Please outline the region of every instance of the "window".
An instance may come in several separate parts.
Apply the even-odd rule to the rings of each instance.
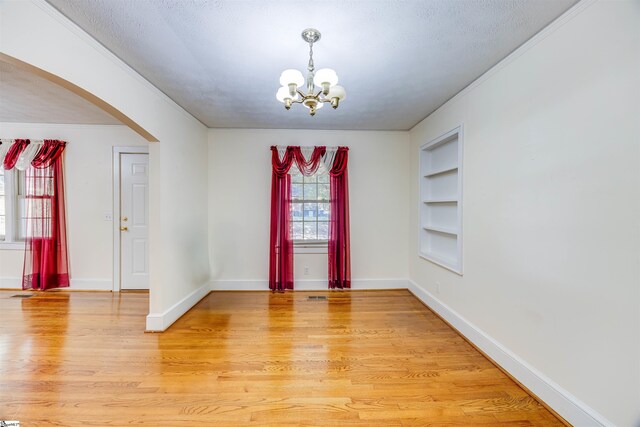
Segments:
[[[6,171],[0,167],[0,244],[9,244],[23,241],[25,236],[25,227],[26,222],[24,218],[25,195],[24,191],[25,185],[25,173],[16,169]],[[20,244],[20,249],[24,246]]]
[[[18,212],[18,234],[21,239],[25,239],[28,222],[30,228],[30,236],[34,238],[51,238],[51,233],[52,201],[54,194],[54,183],[53,168],[44,168],[42,169],[32,169],[30,173],[26,176],[23,172],[19,176],[17,188]],[[29,207],[28,215],[26,207],[28,201]]]
[[[304,177],[295,166],[290,169],[291,181],[291,235],[296,246],[313,246],[326,245],[329,237],[330,197],[329,176],[322,163],[317,172],[312,176]]]

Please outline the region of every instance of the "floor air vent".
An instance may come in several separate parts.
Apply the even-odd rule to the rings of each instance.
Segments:
[[[327,297],[325,296],[308,296],[308,300],[314,301],[318,301],[318,300],[322,301],[326,301],[327,299]]]
[[[24,299],[33,297],[36,294],[15,294],[17,295],[13,295],[9,298],[19,298]]]

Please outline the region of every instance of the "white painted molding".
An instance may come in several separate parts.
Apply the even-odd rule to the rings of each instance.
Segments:
[[[109,130],[117,127],[130,129],[127,125],[121,124],[86,124],[72,123],[68,124],[56,123],[38,123],[16,122],[2,122],[1,124],[4,129],[11,127],[25,128],[25,127],[48,130],[60,130],[64,131],[71,130]]]
[[[215,291],[268,291],[269,287],[268,280],[216,280],[210,282],[210,290]],[[371,290],[394,289],[408,289],[408,283],[407,279],[354,279],[351,284],[351,290]],[[312,290],[316,291],[323,290],[328,290],[328,284],[326,280],[296,280],[294,283],[295,290],[302,291]]]
[[[168,309],[161,313],[148,313],[146,320],[146,330],[148,331],[161,332],[165,330],[194,306],[211,291],[209,282],[205,283]]]
[[[23,241],[21,242],[0,242],[0,251],[10,250],[11,251],[19,250],[20,251],[24,251],[25,247],[25,243]]]
[[[16,289],[21,290],[22,279],[19,277],[4,277],[0,278],[0,288],[9,289]]]
[[[615,425],[600,414],[516,355],[507,348],[463,317],[422,287],[413,281],[409,280],[409,291],[435,312],[452,325],[461,334],[479,348],[504,369],[565,419],[573,425],[583,427],[615,427]]]
[[[447,100],[425,117],[419,121],[408,130],[411,131],[421,124],[427,118],[435,113],[449,103],[454,103],[458,101],[508,65],[559,29],[597,1],[598,0],[581,0],[560,16],[492,67],[452,97]]]
[[[71,290],[104,291],[112,291],[112,280],[106,279],[73,279],[72,277],[70,285],[67,289]]]
[[[60,289],[65,290],[72,290],[95,291],[112,291],[112,281],[109,279],[73,279],[72,277],[69,287]],[[7,277],[3,278],[0,278],[0,288],[22,290],[22,279],[19,277]]]

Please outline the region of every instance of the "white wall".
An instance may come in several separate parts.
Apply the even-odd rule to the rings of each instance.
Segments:
[[[86,90],[117,109],[158,139],[160,143],[150,144],[150,313],[147,319],[147,329],[163,330],[208,292],[209,280],[207,229],[207,130],[204,126],[43,0],[7,0],[0,2],[0,53],[4,54],[54,74]],[[24,27],[34,30],[24,32]]]
[[[70,288],[112,290],[113,269],[113,223],[104,220],[104,215],[112,212],[113,205],[112,154],[112,146],[125,146],[148,145],[145,140],[125,126],[26,124],[0,123],[0,134],[4,138],[61,139],[69,142],[64,154],[65,166],[65,183],[67,218],[67,227],[71,282]],[[23,250],[3,250],[0,243],[0,281],[5,287],[12,286],[20,287],[23,262]]]
[[[293,130],[213,130],[209,132],[209,187],[210,237],[212,277],[214,281],[231,281],[227,286],[239,288],[250,283],[259,288],[267,289],[270,203],[271,189],[271,145],[341,145],[349,147],[349,168],[352,274],[354,287],[387,286],[401,282],[405,288],[408,275],[407,233],[409,216],[406,208],[409,200],[408,184],[408,132],[313,131]],[[326,287],[327,273],[327,254],[295,254],[295,281],[301,286],[303,280],[318,281],[317,287]],[[309,266],[309,275],[305,276],[302,271],[305,265]]]
[[[538,371],[617,426],[640,426],[640,66],[640,1],[585,2],[559,26],[478,81],[411,130],[411,207],[410,276],[416,283]],[[464,124],[464,173],[463,184],[464,276],[460,276],[417,257],[418,147],[460,124]]]

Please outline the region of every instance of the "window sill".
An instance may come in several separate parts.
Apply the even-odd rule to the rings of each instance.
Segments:
[[[294,245],[294,254],[324,254],[328,253],[327,244],[323,244],[319,245],[300,245],[298,246]]]
[[[0,241],[0,250],[24,250],[25,248],[25,243],[23,242],[4,242]]]

